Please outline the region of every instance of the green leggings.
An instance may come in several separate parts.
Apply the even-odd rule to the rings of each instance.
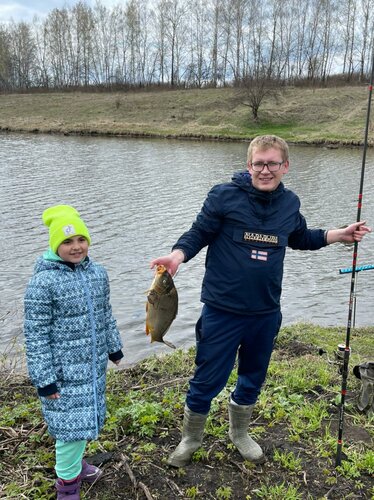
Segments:
[[[65,480],[70,480],[76,478],[80,474],[82,467],[82,461],[87,441],[85,440],[70,442],[64,442],[56,440],[55,446],[56,460],[55,470],[58,478]]]

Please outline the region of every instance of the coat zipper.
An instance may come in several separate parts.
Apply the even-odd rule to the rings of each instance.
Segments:
[[[97,407],[98,409],[97,398],[97,371],[96,366],[97,362],[96,347],[96,327],[95,323],[91,297],[83,271],[80,269],[76,269],[79,273],[82,278],[83,286],[85,292],[89,314],[91,326],[92,336],[92,351],[93,367],[92,365],[93,373],[93,390],[95,413],[95,423],[96,437],[99,433],[98,422],[98,414]]]

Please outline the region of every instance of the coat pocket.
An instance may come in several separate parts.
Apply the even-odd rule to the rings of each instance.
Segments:
[[[87,363],[88,364],[78,364],[80,365],[72,364],[63,366],[63,377],[64,383],[71,384],[71,383],[78,384],[82,384],[88,381],[92,380],[92,370],[91,365]]]

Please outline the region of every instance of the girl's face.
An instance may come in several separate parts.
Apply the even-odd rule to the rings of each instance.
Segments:
[[[77,264],[81,262],[88,254],[88,242],[85,237],[80,235],[76,235],[63,241],[60,245],[57,250],[59,257],[65,261],[70,263]]]

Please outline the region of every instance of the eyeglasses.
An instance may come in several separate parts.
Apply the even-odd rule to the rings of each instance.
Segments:
[[[267,167],[270,172],[274,172],[279,170],[284,163],[283,161],[281,162],[271,161],[267,162],[257,161],[252,163],[251,162],[251,166],[254,171],[258,172],[262,172],[262,171],[266,165]]]

